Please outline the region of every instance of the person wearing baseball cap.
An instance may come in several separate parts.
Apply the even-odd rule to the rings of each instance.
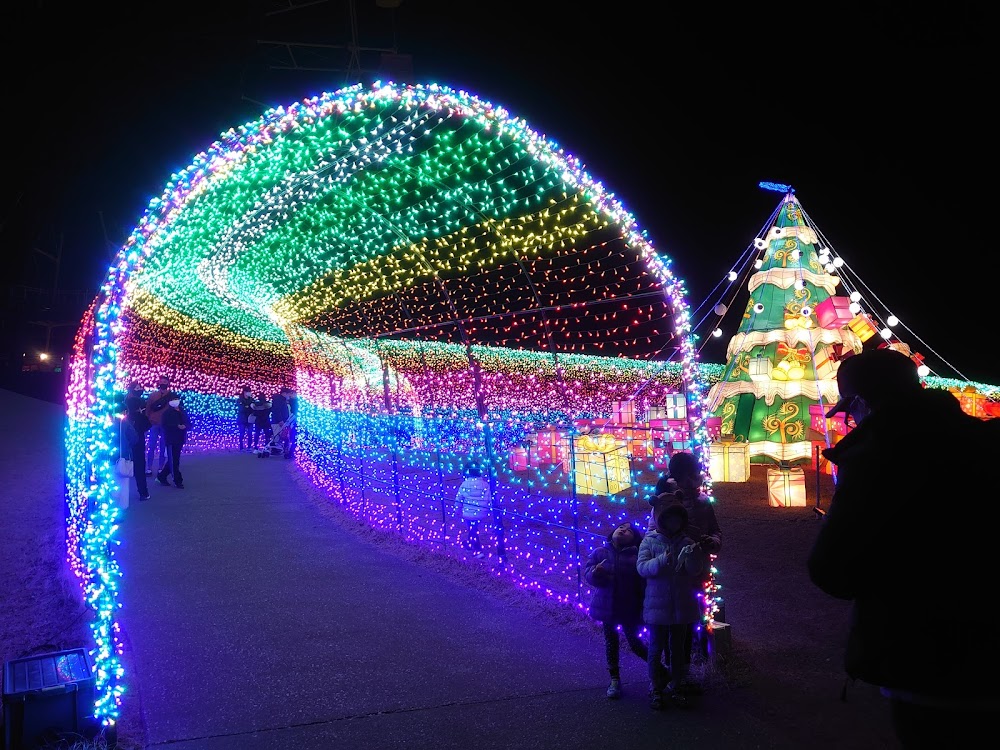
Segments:
[[[889,701],[893,727],[902,747],[960,746],[991,730],[1000,707],[1000,648],[969,643],[970,613],[963,590],[971,586],[978,601],[993,601],[1000,593],[1000,566],[990,538],[979,534],[1000,528],[992,466],[1000,455],[1000,419],[986,422],[963,412],[957,398],[945,389],[923,387],[911,358],[890,349],[876,349],[843,360],[836,375],[840,399],[826,414],[846,413],[856,426],[823,454],[838,468],[834,494],[806,563],[811,581],[827,594],[854,603],[845,653],[845,670],[850,678],[879,686]]]

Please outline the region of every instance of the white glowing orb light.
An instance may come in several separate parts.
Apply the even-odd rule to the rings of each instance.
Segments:
[[[832,263],[826,263],[824,266],[824,270],[828,272],[828,273],[832,273],[836,270],[834,264]]]
[[[888,327],[882,329],[879,333],[881,337],[885,340],[889,340],[892,336],[892,331]]]
[[[754,305],[753,310],[754,312],[758,314],[763,313],[764,309],[765,309],[763,304],[759,302]]]
[[[837,268],[839,268],[844,265],[844,263],[843,259],[838,256],[838,257],[834,258],[833,261],[833,265]]]
[[[734,271],[731,270],[728,274],[728,279],[730,282],[735,281],[738,279],[738,274]]]
[[[861,298],[861,294],[857,291],[850,292],[849,299],[854,303],[860,302]]]
[[[889,327],[893,327],[899,324],[899,321],[897,317],[891,314],[886,321]]]
[[[853,302],[849,304],[849,309],[852,314],[857,315],[861,310],[861,305],[857,302]]]
[[[759,269],[762,267],[763,263],[764,262],[760,259],[756,259],[758,260],[755,260],[754,265],[755,269]]]
[[[802,290],[805,286],[805,282],[801,279],[797,279],[794,283],[794,288],[798,290]]]
[[[721,337],[723,332],[720,328],[717,328],[713,330],[712,335],[717,338]]]
[[[920,364],[917,369],[918,374],[920,377],[924,377],[928,376],[930,372],[930,368],[924,364]]]

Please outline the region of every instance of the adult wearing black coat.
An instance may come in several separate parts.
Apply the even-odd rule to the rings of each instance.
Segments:
[[[168,407],[163,414],[162,423],[168,458],[167,462],[159,472],[156,477],[158,483],[165,486],[169,485],[167,476],[172,475],[174,486],[180,489],[185,488],[181,471],[181,454],[190,426],[188,416],[182,407],[180,397],[174,393],[174,397],[168,402]]]
[[[252,444],[253,424],[249,419],[253,412],[254,399],[249,384],[242,388],[241,393],[237,398],[237,417],[238,447],[240,452],[252,450]]]
[[[1000,567],[991,535],[1000,527],[995,492],[985,495],[993,485],[994,464],[1000,454],[999,419],[990,424],[964,413],[956,397],[943,390],[923,389],[912,360],[896,351],[881,348],[842,361],[837,377],[841,399],[826,416],[845,411],[858,425],[824,454],[837,468],[837,488],[807,561],[811,581],[834,597],[854,601],[844,664],[849,676],[879,686],[889,699],[894,728],[903,747],[961,747],[990,735],[1000,714],[1000,651],[989,639],[981,640],[970,629],[977,602],[995,602],[1000,591]]]

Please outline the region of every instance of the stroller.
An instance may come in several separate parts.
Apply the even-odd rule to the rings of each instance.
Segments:
[[[296,417],[292,414],[280,429],[276,425],[272,425],[272,435],[270,439],[257,453],[257,458],[267,458],[270,456],[282,456],[289,439],[291,430]]]

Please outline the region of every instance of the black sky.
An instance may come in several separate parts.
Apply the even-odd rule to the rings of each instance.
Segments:
[[[986,11],[944,5],[933,15],[869,8],[858,16],[796,4],[699,4],[697,8],[650,3],[509,2],[493,3],[402,0],[395,10],[378,7],[375,0],[355,0],[360,45],[411,54],[414,82],[448,84],[503,106],[573,154],[624,203],[687,284],[693,306],[702,301],[762,228],[781,196],[758,189],[760,180],[790,183],[819,229],[885,303],[942,357],[971,379],[1000,384],[1000,373],[981,334],[990,330],[994,294],[986,189],[994,137],[986,124],[994,85],[987,63]],[[349,2],[336,0],[275,14],[301,2],[206,2],[116,9],[95,3],[69,11],[41,1],[14,8],[4,50],[6,167],[0,235],[13,282],[33,283],[48,267],[31,248],[54,249],[64,237],[61,287],[94,288],[103,280],[111,250],[122,243],[167,180],[229,127],[253,120],[268,106],[286,104],[352,83],[343,72],[277,71],[288,58],[263,40],[345,45],[350,41]],[[346,51],[295,49],[300,66],[347,67]],[[703,356],[721,362],[725,344]],[[373,68],[378,55],[364,52],[361,63]]]

